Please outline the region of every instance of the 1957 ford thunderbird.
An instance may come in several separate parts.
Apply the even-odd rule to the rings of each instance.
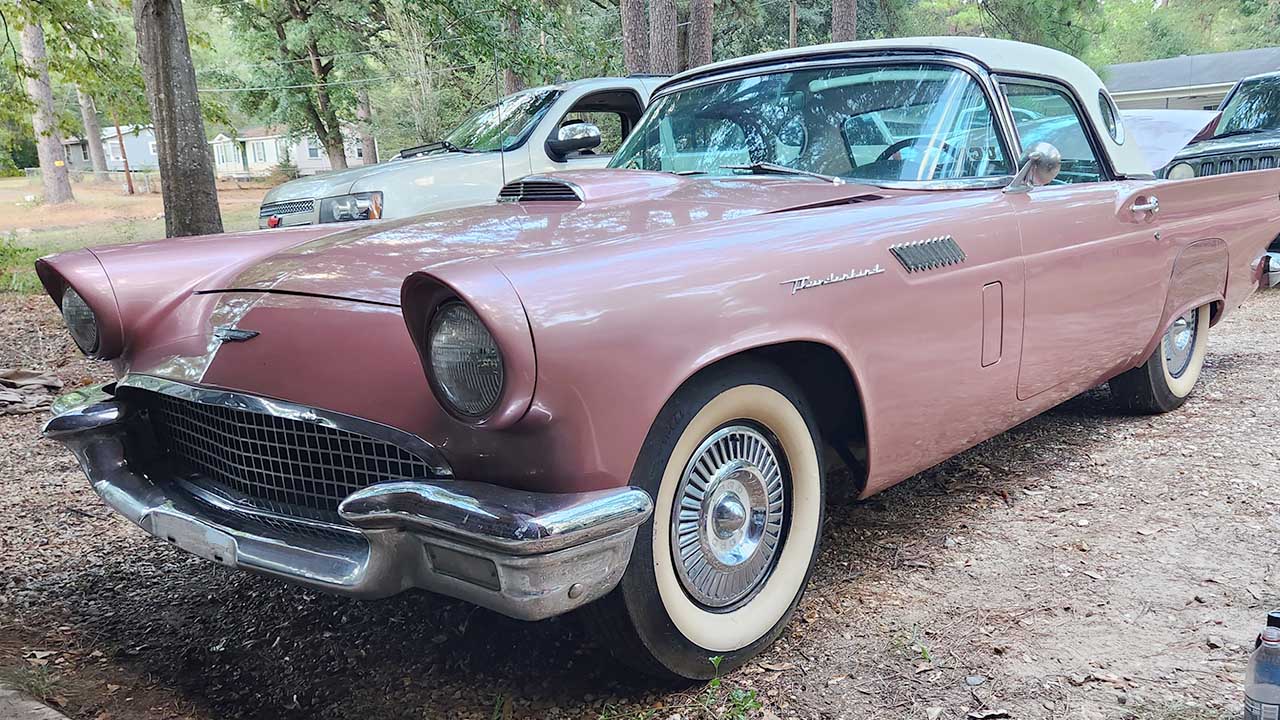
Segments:
[[[778,636],[799,601],[818,553],[828,459],[844,461],[860,495],[871,495],[1102,382],[1127,412],[1166,412],[1181,406],[1198,382],[1211,329],[1261,284],[1280,281],[1280,260],[1263,252],[1280,230],[1280,170],[1158,181],[1096,75],[1078,60],[1046,48],[987,39],[925,38],[851,43],[782,51],[704,66],[667,80],[608,169],[529,177],[505,186],[495,204],[369,226],[336,225],[96,248],[41,259],[38,273],[83,352],[113,364],[117,380],[62,399],[44,434],[69,446],[103,500],[147,532],[212,561],[351,596],[381,597],[420,587],[533,621],[580,608],[618,656],[655,673],[697,678],[744,662]]]

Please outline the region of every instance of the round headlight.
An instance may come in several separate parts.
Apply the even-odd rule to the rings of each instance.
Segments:
[[[440,307],[433,318],[429,334],[429,355],[434,383],[439,398],[453,412],[467,418],[480,418],[493,410],[502,392],[504,379],[503,362],[496,341],[474,312],[460,301],[450,301]]]
[[[73,288],[67,288],[62,296],[61,309],[64,321],[75,343],[83,353],[91,356],[98,351],[99,344],[99,333],[97,319],[94,313],[79,294]]]
[[[1182,162],[1176,164],[1169,169],[1166,178],[1172,180],[1177,180],[1190,179],[1196,177],[1196,172],[1193,166],[1188,163]]]

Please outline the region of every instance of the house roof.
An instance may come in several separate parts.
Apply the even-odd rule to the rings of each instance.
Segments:
[[[120,132],[125,136],[134,135],[152,130],[152,125],[126,125],[120,127]],[[114,126],[101,128],[101,140],[117,140],[117,135],[116,130]],[[82,138],[75,136],[67,136],[62,141],[64,145],[79,144],[82,142]]]
[[[1280,70],[1280,46],[1256,49],[1197,55],[1187,55],[1171,58],[1106,66],[1101,73],[1110,91],[1116,93],[1172,88],[1183,88],[1235,83],[1243,77]]]

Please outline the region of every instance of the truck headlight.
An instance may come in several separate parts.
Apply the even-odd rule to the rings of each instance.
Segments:
[[[63,293],[61,304],[61,310],[64,321],[75,343],[84,354],[91,357],[99,350],[100,336],[97,317],[93,311],[75,290],[69,287]]]
[[[1166,178],[1172,180],[1177,180],[1190,179],[1196,177],[1196,172],[1194,168],[1191,164],[1185,162],[1181,162],[1172,166],[1167,173]]]
[[[428,353],[431,370],[430,376],[438,398],[452,413],[467,419],[482,418],[494,409],[502,393],[504,382],[504,365],[497,343],[475,312],[461,301],[452,300],[442,304],[437,310],[431,324],[428,336]]]
[[[324,223],[379,219],[382,215],[382,192],[365,192],[348,195],[325,198],[320,202],[319,222]]]

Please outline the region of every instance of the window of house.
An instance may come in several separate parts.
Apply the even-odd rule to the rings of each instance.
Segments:
[[[363,158],[364,156],[363,145],[355,145],[355,154],[356,158]]]
[[[89,148],[87,143],[80,145],[83,162],[84,161],[90,161],[90,155]]]
[[[107,151],[111,160],[122,160],[121,147],[118,141],[112,141],[107,143]]]
[[[318,143],[308,140],[305,141],[307,152],[307,156],[312,159],[318,159],[321,157],[320,150]]]
[[[155,141],[151,141],[149,144],[149,153],[153,156],[157,156],[157,147]]]
[[[1056,86],[1038,82],[1004,81],[1002,85],[1014,118],[1016,128],[1024,151],[1039,142],[1048,142],[1058,149],[1062,157],[1061,169],[1054,184],[1096,182],[1103,179],[1102,166],[1089,140],[1085,127],[1075,106],[1066,90]]]
[[[256,163],[261,163],[266,162],[266,149],[264,141],[255,141],[250,143],[250,148],[252,155],[252,161]]]

